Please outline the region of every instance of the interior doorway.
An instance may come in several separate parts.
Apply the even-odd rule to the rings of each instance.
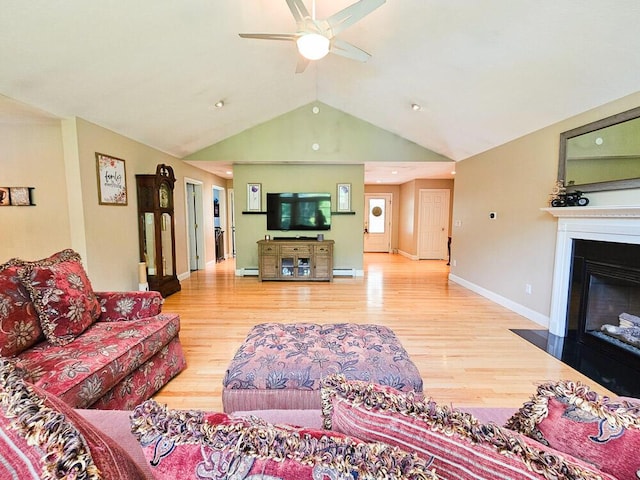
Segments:
[[[365,205],[364,232],[364,252],[391,252],[391,246],[392,208],[391,210],[392,197],[392,193],[380,193],[376,194],[365,194]]]
[[[187,247],[188,262],[190,271],[196,271],[205,268],[205,249],[204,232],[202,228],[204,218],[203,207],[203,183],[197,180],[185,178],[185,193],[187,240],[188,238]]]
[[[225,190],[223,187],[213,186],[212,192],[213,204],[213,219],[215,248],[215,253],[216,263],[225,260],[226,256],[225,246],[228,233],[226,227],[227,226],[226,215],[226,201]]]
[[[448,258],[448,248],[447,250],[449,231],[450,203],[450,190],[446,189],[420,189],[419,194],[418,252],[418,259],[443,259]]]

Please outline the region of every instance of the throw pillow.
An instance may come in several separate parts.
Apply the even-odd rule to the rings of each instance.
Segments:
[[[347,381],[343,375],[333,375],[325,379],[321,390],[325,428],[358,437],[363,440],[385,442],[408,451],[414,451],[436,469],[440,479],[494,479],[498,478],[519,479],[552,478],[568,480],[613,478],[598,471],[586,463],[539,444],[527,437],[492,424],[483,424],[470,414],[439,405],[432,401],[416,401],[412,394],[405,394],[390,388],[359,381]]]
[[[262,478],[308,480],[330,478],[338,480],[358,479],[438,479],[425,463],[414,455],[382,443],[366,443],[346,436],[325,431],[273,425],[256,418],[232,418],[222,413],[205,413],[200,411],[170,410],[149,399],[136,408],[132,415],[132,431],[139,440],[157,480],[193,479]]]
[[[138,467],[120,447],[85,420],[62,401],[25,382],[20,373],[8,359],[0,358],[0,459],[0,478],[103,480],[136,480],[145,478]]]
[[[623,479],[640,479],[640,399],[637,403],[627,400],[615,400],[600,396],[582,383],[564,380],[559,382],[551,382],[540,385],[535,395],[507,422],[506,426],[533,438],[544,444],[578,457],[597,465],[602,470]]]
[[[0,266],[0,356],[13,356],[36,344],[43,337],[38,317],[28,292],[18,279],[19,260],[14,259]]]
[[[101,310],[99,303],[89,281],[78,254],[69,249],[58,253],[43,262],[24,262],[18,273],[20,279],[30,293],[44,333],[50,343],[61,346],[68,344],[100,317]]]

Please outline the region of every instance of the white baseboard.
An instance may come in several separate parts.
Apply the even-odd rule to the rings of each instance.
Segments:
[[[417,260],[419,259],[416,255],[410,254],[409,253],[402,250],[398,250],[397,253],[402,256],[406,258],[408,258],[412,260]]]
[[[549,328],[550,318],[524,306],[488,290],[453,274],[449,274],[449,280],[466,288],[502,306],[536,323],[545,328]]]

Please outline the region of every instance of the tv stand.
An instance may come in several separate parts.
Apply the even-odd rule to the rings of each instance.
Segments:
[[[333,277],[333,240],[318,241],[315,237],[306,238],[302,237],[276,237],[273,241],[265,240],[258,241],[259,270],[259,280],[264,281],[331,281]]]

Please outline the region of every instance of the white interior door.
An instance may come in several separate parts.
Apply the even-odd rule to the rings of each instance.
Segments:
[[[187,252],[190,272],[205,268],[205,252],[204,231],[201,227],[204,217],[203,210],[204,212],[202,182],[185,177],[185,197],[187,240]]]
[[[392,211],[391,207],[392,197],[392,193],[386,193],[382,194],[365,194],[365,211],[366,213],[364,221],[364,252],[390,252],[391,248],[391,231]]]
[[[443,259],[448,257],[447,248],[449,229],[449,225],[450,191],[447,189],[420,189],[419,195],[418,255],[418,259]]]

